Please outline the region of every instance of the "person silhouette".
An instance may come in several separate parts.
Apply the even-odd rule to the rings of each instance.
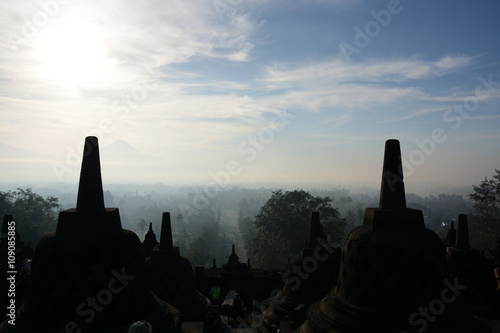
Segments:
[[[131,324],[129,328],[128,333],[152,333],[152,329],[151,325],[146,321],[142,320],[140,321],[138,321]]]

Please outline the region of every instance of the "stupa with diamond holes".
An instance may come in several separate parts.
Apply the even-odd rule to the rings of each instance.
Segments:
[[[181,324],[179,313],[175,308],[155,296],[147,286],[143,270],[144,260],[140,251],[141,243],[136,234],[128,230],[122,229],[118,208],[104,208],[98,141],[96,137],[86,137],[78,192],[77,207],[60,212],[56,231],[45,235],[39,242],[34,254],[29,286],[29,295],[25,303],[17,312],[15,326],[3,322],[0,332],[38,333],[61,332],[126,333],[131,323],[140,320],[146,320],[153,326],[154,332],[179,332]]]
[[[302,250],[300,254],[290,259],[284,274],[287,276],[285,285],[281,291],[275,296],[269,299],[270,306],[263,313],[263,320],[261,325],[257,326],[257,331],[265,333],[273,333],[280,329],[280,322],[288,316],[294,320],[288,325],[295,328],[305,321],[306,317],[306,311],[310,305],[319,300],[333,288],[337,283],[339,271],[341,253],[340,248],[334,248],[329,245],[321,225],[319,212],[312,212],[311,217],[309,237],[307,244]]]
[[[407,208],[404,188],[399,140],[387,140],[385,147],[385,152],[379,208],[366,208],[363,225],[352,230],[344,243],[338,283],[325,298],[310,307],[307,314],[307,321],[296,331],[300,333],[322,332],[337,333],[360,333],[441,332],[491,332],[487,326],[468,313],[453,292],[459,293],[460,289],[450,290],[455,282],[447,280],[446,269],[446,259],[444,245],[435,233],[425,228],[422,211]],[[428,318],[421,311],[426,311]]]
[[[482,302],[490,295],[495,288],[495,285],[491,279],[491,274],[489,266],[487,262],[481,255],[479,251],[471,248],[469,239],[468,220],[466,214],[459,214],[457,226],[455,245],[446,249],[449,262],[449,271],[452,278],[457,278],[460,284],[469,286],[463,293],[462,298],[465,303],[470,304]]]
[[[198,291],[194,285],[194,272],[191,263],[185,258],[180,256],[179,248],[173,246],[171,226],[170,213],[164,212],[162,218],[161,234],[159,246],[155,247],[152,252],[150,257],[146,259],[146,268],[149,285],[156,295],[179,309],[182,315],[183,321],[203,321],[205,316],[207,306],[210,304],[209,300]]]
[[[232,249],[227,261],[219,271],[220,275],[219,285],[221,290],[219,302],[223,302],[227,294],[233,289],[239,296],[245,309],[252,309],[253,306],[252,301],[252,296],[254,291],[253,287],[254,283],[253,280],[254,278],[252,269],[248,266],[248,262],[244,263],[239,261],[239,257],[236,253],[236,249],[234,244],[232,244]]]

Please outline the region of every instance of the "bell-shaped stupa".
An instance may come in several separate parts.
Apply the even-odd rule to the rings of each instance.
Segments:
[[[452,278],[457,278],[458,283],[469,286],[463,293],[462,301],[471,308],[475,307],[478,304],[484,303],[492,294],[495,288],[494,284],[491,283],[491,276],[490,265],[478,250],[471,248],[469,238],[468,219],[466,214],[459,214],[457,225],[456,239],[454,247],[447,247],[447,252],[449,271]]]
[[[329,243],[321,225],[319,212],[312,212],[311,216],[308,242],[302,249],[300,254],[290,259],[283,274],[285,285],[277,295],[267,300],[269,306],[263,313],[262,323],[255,328],[260,332],[267,333],[273,333],[280,329],[282,321],[287,317],[293,318],[288,327],[297,327],[305,321],[307,308],[315,302],[319,300],[333,288],[337,283],[339,271],[341,253],[340,248],[334,248]]]
[[[148,287],[144,275],[144,259],[141,253],[141,243],[136,234],[128,230],[122,229],[118,208],[105,208],[100,168],[98,141],[96,137],[86,137],[76,208],[60,212],[56,231],[45,235],[38,243],[34,254],[29,282],[29,291],[27,299],[16,314],[15,326],[4,322],[0,332],[39,333],[62,332],[122,333],[127,331],[130,324],[139,320],[149,321],[155,332],[179,332],[181,324],[179,312],[173,307],[155,296]]]
[[[146,269],[148,278],[148,282],[151,288],[157,296],[175,306],[182,314],[183,321],[203,321],[205,317],[207,307],[211,302],[197,290],[194,284],[194,272],[191,263],[185,258],[180,255],[179,248],[173,246],[170,213],[164,212],[162,218],[162,223],[160,241],[159,246],[155,247],[152,252],[150,257],[146,259]]]
[[[325,298],[311,306],[307,314],[307,320],[297,331],[301,333],[318,332],[341,333],[380,333],[425,332],[431,333],[456,332],[490,332],[489,328],[468,313],[459,300],[459,296],[464,287],[449,279],[447,275],[445,248],[438,236],[433,232],[425,227],[422,211],[407,208],[406,203],[399,141],[389,139],[386,143],[379,208],[366,208],[363,225],[352,230],[344,243],[338,284]]]

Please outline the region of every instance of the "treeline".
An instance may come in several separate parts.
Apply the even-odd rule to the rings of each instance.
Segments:
[[[46,232],[55,230],[57,221],[58,213],[60,208],[59,199],[53,196],[44,197],[33,192],[31,188],[23,189],[19,188],[15,191],[0,191],[0,210],[2,217],[7,214],[12,215],[15,222],[16,232],[22,236],[21,240],[31,244],[34,247],[38,241]]]
[[[378,190],[367,193],[353,193],[345,189],[312,189],[307,191],[261,188],[223,187],[212,193],[207,187],[188,186],[175,188],[159,184],[147,186],[109,185],[104,194],[106,207],[119,207],[123,227],[136,232],[142,240],[150,222],[159,240],[162,212],[170,212],[172,219],[172,228],[175,245],[180,247],[181,255],[188,257],[194,265],[202,264],[211,265],[214,258],[219,265],[226,262],[233,243],[241,253],[251,258],[253,266],[281,268],[288,257],[297,254],[306,241],[311,210],[321,210],[321,221],[332,242],[340,244],[351,230],[362,223],[365,208],[378,206]],[[497,170],[497,176],[472,188],[470,197],[452,194],[442,194],[423,197],[411,193],[406,195],[408,207],[423,210],[426,226],[444,238],[451,222],[461,213],[468,214],[472,246],[480,250],[491,250],[500,233],[500,216],[494,215],[499,212],[500,192],[500,176]],[[55,192],[57,196],[42,197],[28,188],[14,191],[0,191],[0,212],[13,215],[18,224],[18,230],[24,241],[31,241],[33,246],[45,232],[55,230],[58,210],[75,207],[76,197],[74,192]],[[45,188],[43,193],[51,193]]]

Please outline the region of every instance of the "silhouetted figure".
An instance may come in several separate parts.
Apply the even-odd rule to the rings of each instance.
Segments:
[[[221,319],[219,314],[220,308],[218,305],[210,305],[207,309],[206,315],[203,328],[203,333],[230,333],[231,331],[229,327],[223,323]]]
[[[129,333],[152,333],[152,328],[150,324],[146,321],[138,321],[130,325],[128,332]]]

